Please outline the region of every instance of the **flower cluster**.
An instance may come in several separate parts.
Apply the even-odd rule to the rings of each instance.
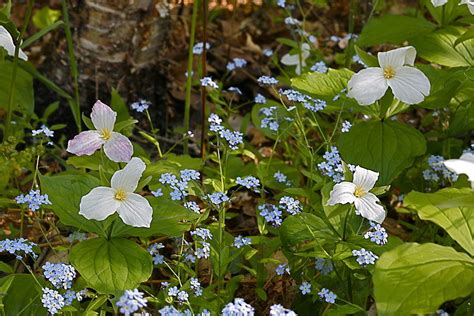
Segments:
[[[197,202],[193,201],[189,201],[184,203],[184,207],[198,214],[200,214],[201,210]]]
[[[341,158],[338,150],[336,146],[331,146],[331,151],[326,151],[323,157],[325,161],[318,164],[318,168],[321,170],[322,174],[331,177],[336,184],[344,180],[342,159]]]
[[[278,171],[274,173],[273,178],[274,178],[276,182],[285,184],[285,185],[289,186],[291,185],[291,181],[289,181],[287,176],[283,173],[279,171]]]
[[[156,265],[163,264],[164,262],[164,256],[159,253],[159,250],[165,248],[165,246],[161,243],[153,243],[155,244],[151,244],[147,249],[148,253],[149,252],[153,259],[153,263]]]
[[[212,240],[213,237],[212,234],[209,229],[203,228],[196,228],[195,230],[190,232],[191,236],[196,236],[202,239],[203,240]]]
[[[370,229],[364,234],[364,238],[366,239],[370,239],[370,241],[375,243],[379,245],[385,245],[387,242],[388,235],[385,229],[380,224],[372,222],[370,222]]]
[[[151,104],[152,103],[146,100],[140,99],[139,101],[135,102],[130,105],[132,109],[136,111],[141,113],[147,110]]]
[[[18,204],[28,204],[28,208],[32,211],[35,211],[39,209],[43,205],[51,205],[51,202],[50,202],[47,194],[42,195],[40,194],[40,190],[30,190],[30,191],[27,195],[22,194],[16,197],[15,199]]]
[[[238,177],[237,176],[236,183],[250,190],[252,190],[257,193],[259,193],[259,189],[258,188],[260,185],[260,180],[253,176],[248,176],[244,178]]]
[[[5,239],[0,241],[0,252],[7,252],[11,254],[15,255],[18,260],[22,260],[23,256],[30,255],[34,258],[38,257],[32,248],[37,245],[36,244],[27,240],[23,238],[16,239]]]
[[[262,86],[269,86],[276,85],[280,82],[278,80],[273,77],[264,75],[257,79],[257,82]]]
[[[334,304],[337,297],[337,295],[329,290],[325,288],[322,288],[320,292],[318,292],[318,296],[323,300],[328,303]]]
[[[375,264],[375,262],[378,258],[379,257],[372,252],[363,248],[359,249],[361,250],[352,250],[352,254],[355,258],[356,256],[356,261],[362,266],[366,266],[371,264]]]
[[[282,223],[282,211],[276,206],[272,204],[262,204],[258,206],[258,210],[260,211],[260,216],[264,217],[265,221],[270,224],[276,227],[280,226]]]
[[[275,271],[277,275],[281,276],[285,274],[285,273],[290,274],[290,269],[287,264],[280,264],[276,267]]]
[[[301,25],[301,21],[298,20],[298,19],[291,17],[286,17],[284,21],[284,22],[286,25],[297,26]]]
[[[278,304],[271,305],[269,315],[272,316],[297,316],[297,314],[293,311],[289,309],[284,308],[282,305]]]
[[[445,180],[449,181],[454,182],[458,179],[458,175],[455,173],[450,171],[446,167],[444,163],[445,159],[441,156],[437,155],[431,155],[428,159],[429,168],[423,171],[423,176],[425,180],[430,181],[437,182],[441,180]]]
[[[54,137],[54,131],[53,131],[47,127],[47,126],[43,124],[40,129],[34,130],[32,130],[32,136],[36,136],[40,134],[44,134],[46,137],[50,138]]]
[[[233,245],[234,247],[239,248],[243,247],[247,245],[251,245],[251,241],[252,242],[250,238],[241,236],[242,235],[237,235],[239,236],[235,237]]]
[[[273,131],[278,131],[279,127],[279,123],[276,115],[278,114],[276,113],[277,107],[275,106],[271,106],[269,107],[264,107],[260,109],[260,114],[264,116],[261,121],[261,128],[267,128]]]
[[[317,112],[323,110],[327,105],[326,101],[318,99],[315,99],[308,95],[302,93],[298,91],[291,89],[287,89],[285,90],[280,90],[279,93],[284,96],[289,100],[295,102],[302,103],[303,107],[313,112]]]
[[[320,61],[316,63],[310,68],[311,71],[316,72],[322,73],[326,73],[328,72],[328,68],[325,63],[324,61]]]
[[[227,70],[230,71],[241,68],[245,67],[247,65],[247,61],[245,59],[241,58],[233,58],[233,60],[226,65]]]
[[[254,101],[257,104],[265,104],[267,101],[264,95],[260,94],[260,93],[255,96]]]
[[[348,121],[347,120],[342,123],[342,124],[341,132],[344,133],[350,132],[349,131],[352,126],[352,124]]]
[[[196,55],[201,55],[203,53],[204,47],[204,43],[202,42],[197,42],[193,47],[193,54]],[[209,50],[210,48],[210,44],[206,42],[205,44],[206,50]]]
[[[213,133],[214,132],[220,137],[224,139],[228,142],[229,147],[234,150],[239,148],[237,147],[243,143],[243,135],[241,132],[235,131],[225,128],[221,124],[222,120],[217,114],[211,113],[207,121],[211,124],[209,128]]]
[[[226,305],[221,312],[222,316],[253,316],[255,312],[253,307],[244,301],[244,299],[239,298],[235,298],[233,303],[231,302]]]
[[[300,290],[303,296],[304,295],[311,293],[311,289],[312,285],[308,282],[304,281],[299,287]]]
[[[54,315],[58,313],[66,304],[65,305],[65,300],[64,298],[58,291],[47,288],[43,288],[42,290],[43,292],[41,301],[43,305],[48,311],[50,314]]]
[[[42,266],[43,272],[44,277],[49,281],[50,281],[53,286],[58,289],[62,288],[64,289],[68,289],[72,287],[72,282],[76,276],[76,272],[73,266],[68,264],[60,263],[54,263],[46,262],[46,264]]]
[[[190,281],[190,286],[193,291],[194,291],[194,295],[198,297],[203,295],[203,290],[199,281],[197,278],[191,278]]]
[[[138,288],[133,290],[126,290],[119,300],[116,304],[120,308],[120,312],[126,316],[130,316],[139,309],[147,306],[147,301],[144,297],[144,293],[138,291]]]
[[[212,204],[216,206],[218,206],[230,200],[228,196],[222,192],[215,192],[211,194],[206,195],[208,196],[207,197]]]
[[[200,179],[200,175],[198,171],[190,169],[185,169],[180,171],[180,176],[179,178],[175,175],[171,173],[165,173],[160,176],[159,182],[164,185],[168,185],[171,189],[170,196],[172,200],[181,200],[188,195],[187,187],[191,181],[195,181]],[[159,195],[154,193],[155,196]]]
[[[300,201],[288,196],[283,196],[285,197],[280,198],[279,203],[280,208],[281,208],[286,211],[292,215],[294,215],[298,214],[302,211],[302,207]]]
[[[333,267],[332,263],[330,259],[318,258],[316,258],[315,261],[315,268],[323,275],[327,275],[333,271]]]
[[[201,79],[200,78],[201,86],[206,87],[210,87],[216,89],[218,88],[218,84],[217,83],[213,81],[211,77],[205,77]]]

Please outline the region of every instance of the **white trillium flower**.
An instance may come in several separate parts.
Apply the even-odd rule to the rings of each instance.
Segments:
[[[133,148],[132,144],[128,138],[121,134],[113,131],[116,119],[117,113],[113,111],[110,107],[100,101],[97,101],[92,108],[91,119],[96,130],[91,130],[82,132],[74,137],[72,140],[69,140],[67,150],[69,152],[79,156],[84,155],[91,155],[103,146],[106,156],[114,162],[127,162],[130,160],[133,153]]]
[[[330,193],[330,197],[326,204],[328,205],[345,204],[350,203],[355,205],[355,208],[358,214],[367,219],[381,224],[386,216],[384,208],[376,202],[380,202],[375,194],[368,192],[375,187],[374,186],[378,178],[379,173],[357,166],[354,173],[352,182],[342,182],[335,185]]]
[[[364,69],[352,76],[348,84],[348,96],[356,99],[360,105],[368,105],[372,104],[383,97],[390,86],[395,98],[407,104],[416,104],[422,102],[426,96],[428,96],[431,88],[429,80],[421,71],[414,67],[414,63],[416,55],[416,51],[414,47],[409,46],[378,54],[378,59],[380,67],[371,67]]]
[[[447,169],[458,174],[465,174],[468,176],[468,180],[471,182],[471,186],[474,190],[474,154],[468,152],[461,155],[460,159],[450,159],[443,162]]]
[[[130,161],[123,169],[114,173],[111,180],[111,187],[97,187],[93,189],[86,195],[82,197],[80,204],[80,214],[87,218],[100,221],[117,212],[125,224],[135,227],[145,227],[149,228],[152,220],[153,210],[148,201],[141,195],[134,193],[138,185],[138,183],[146,166],[140,158],[134,157]]]
[[[467,5],[470,12],[470,13],[474,15],[474,0],[461,0],[460,4],[459,5],[467,4],[465,5]]]
[[[449,1],[447,0],[431,0],[431,4],[432,3],[434,7],[439,7],[444,5]]]
[[[305,60],[309,57],[310,53],[310,47],[307,43],[303,43],[301,46],[301,65],[300,62],[300,54],[286,54],[282,56],[281,61],[284,65],[291,66],[296,66],[295,73],[298,75],[302,74],[301,73],[301,67],[305,67],[306,65]]]
[[[13,41],[13,39],[11,35],[5,27],[1,26],[0,27],[0,47],[3,47],[7,52],[10,56],[14,57],[15,53],[15,45]],[[20,48],[18,57],[23,60],[27,61],[28,59],[27,55]]]

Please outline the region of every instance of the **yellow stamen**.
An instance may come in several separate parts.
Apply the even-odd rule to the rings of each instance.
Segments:
[[[360,187],[356,187],[355,192],[354,190],[354,195],[358,198],[360,198],[367,194],[367,193],[364,189]]]
[[[112,134],[112,132],[108,129],[105,128],[100,131],[101,135],[102,138],[106,141],[110,139]]]
[[[386,79],[390,79],[394,77],[396,73],[394,68],[391,66],[386,66],[388,67],[384,68],[384,78]]]
[[[117,200],[122,201],[126,199],[126,195],[127,195],[125,191],[121,189],[120,189],[116,191],[114,198]]]

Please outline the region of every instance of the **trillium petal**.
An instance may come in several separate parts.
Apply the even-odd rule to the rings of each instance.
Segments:
[[[101,147],[105,143],[99,132],[95,131],[84,131],[77,135],[71,140],[68,141],[67,151],[71,153],[79,156],[84,155],[91,155]]]
[[[15,47],[12,36],[11,35],[5,27],[1,26],[0,27],[0,47],[2,47],[7,51],[8,55],[12,56],[12,58],[15,54]],[[20,48],[18,57],[23,60],[27,61],[28,59],[27,55],[26,55]]]
[[[335,185],[330,193],[330,197],[327,202],[327,205],[343,204],[352,203],[356,200],[354,193],[356,186],[354,183],[348,182],[342,182]]]
[[[299,55],[297,54],[294,55],[286,54],[281,58],[281,63],[284,63],[282,64],[290,66],[294,65],[298,65],[299,63]]]
[[[115,189],[120,189],[126,192],[134,192],[136,189],[139,181],[146,167],[145,163],[139,158],[135,157],[130,160],[130,161],[122,170],[116,171],[112,177],[111,182],[111,187]]]
[[[474,15],[474,1],[470,0],[460,0],[462,1],[458,4],[460,5],[465,4],[467,5],[470,12],[470,13]]]
[[[367,219],[381,224],[385,218],[386,215],[383,207],[377,203],[379,200],[375,195],[371,193],[367,193],[362,197],[356,199],[354,203],[356,209],[360,214],[363,217]]]
[[[104,129],[109,130],[107,131],[112,131],[114,127],[117,113],[114,111],[107,105],[98,100],[93,106],[91,115],[91,119],[95,128],[100,131]]]
[[[387,80],[388,84],[391,88],[395,97],[401,101],[407,104],[417,104],[423,101],[425,97],[429,95],[430,90],[431,86],[428,78],[419,70],[413,67],[404,66],[397,69],[395,74],[393,78]]]
[[[354,173],[353,179],[353,183],[358,187],[360,187],[366,192],[370,191],[374,186],[379,177],[379,173],[363,168],[359,166],[356,166],[356,169]]]
[[[133,154],[133,146],[129,139],[123,135],[116,132],[112,132],[109,140],[105,142],[104,147],[104,152],[108,158],[115,162],[129,162]]]
[[[415,48],[411,46],[406,46],[408,47],[403,47],[386,52],[382,52],[378,54],[378,58],[379,64],[381,68],[391,67],[395,69],[403,66],[408,65],[413,66],[415,61],[416,56],[416,52]]]
[[[80,209],[79,213],[83,216],[88,219],[92,219],[101,221],[116,212],[120,205],[120,202],[114,198],[115,194],[115,190],[111,188],[105,187],[96,187],[90,191],[87,195],[83,196],[80,203]]]
[[[443,162],[446,167],[451,171],[456,173],[457,174],[465,174],[468,176],[468,180],[470,181],[473,186],[474,184],[474,154],[470,153],[465,153],[458,159],[450,159]]]
[[[348,83],[348,97],[355,98],[360,105],[368,105],[372,104],[376,101],[383,97],[388,87],[387,81],[384,77],[382,69],[377,67],[371,67],[364,69],[352,76]]]
[[[431,2],[435,8],[436,7],[442,6],[448,2],[448,0],[431,0]]]
[[[153,210],[148,201],[143,197],[138,194],[134,193],[129,193],[126,198],[121,204],[117,211],[119,215],[125,224],[135,227],[145,227],[149,228],[152,220]]]

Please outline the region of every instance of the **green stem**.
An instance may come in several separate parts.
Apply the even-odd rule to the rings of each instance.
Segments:
[[[199,6],[199,0],[195,0],[193,3],[192,19],[191,24],[191,31],[190,35],[188,53],[187,76],[186,84],[185,105],[184,122],[185,132],[188,132],[190,129],[190,120],[191,98],[192,79],[193,61],[193,48],[195,40],[195,35],[197,20],[197,14]],[[186,138],[184,145],[184,153],[187,154],[189,149],[188,148],[188,141]]]
[[[346,232],[347,234],[347,228],[348,220],[351,216],[353,208],[353,206],[351,206],[348,210],[345,217],[344,221],[343,234],[342,239],[345,241],[347,237]]]
[[[78,70],[77,63],[74,51],[74,48],[71,31],[71,27],[66,0],[61,0],[63,18],[64,22],[64,27],[66,38],[67,43],[70,66],[71,75],[73,80],[74,94],[74,99],[69,100],[69,104],[77,127],[79,132],[82,130],[80,115],[80,100],[79,93],[78,74]]]

